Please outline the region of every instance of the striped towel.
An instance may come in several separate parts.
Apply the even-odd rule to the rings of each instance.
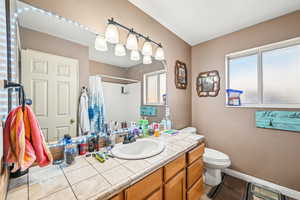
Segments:
[[[35,162],[41,167],[47,166],[52,163],[53,159],[51,153],[48,148],[38,122],[32,110],[29,106],[25,106],[24,113],[22,110],[22,106],[19,106],[10,112],[6,121],[4,131],[4,161],[10,164],[14,164],[14,169],[13,167],[12,172],[19,170],[23,171],[27,169]]]

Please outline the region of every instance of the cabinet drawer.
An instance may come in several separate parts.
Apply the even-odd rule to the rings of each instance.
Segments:
[[[175,175],[181,170],[185,167],[185,161],[186,163],[185,155],[186,154],[184,154],[168,164],[164,166],[164,181],[166,182]]]
[[[111,198],[110,200],[125,200],[124,195],[123,191],[122,193],[121,191],[120,193]]]
[[[190,188],[198,179],[202,177],[203,173],[203,169],[204,165],[202,159],[203,158],[199,158],[199,159],[192,163],[187,169],[187,188]]]
[[[189,151],[187,155],[188,155],[188,164],[190,164],[194,162],[194,161],[203,156],[204,152],[205,144],[203,143],[201,144],[190,151]]]
[[[159,190],[156,191],[147,198],[146,200],[162,200],[163,196],[162,197],[163,193],[163,190],[161,186],[159,189]]]
[[[204,189],[203,178],[200,178],[193,187],[189,190],[188,189],[187,196],[187,200],[199,200],[200,198],[203,194]]]
[[[144,199],[160,187],[161,187],[162,183],[162,168],[161,168],[150,175],[144,178],[140,181],[132,186],[125,190],[125,194],[126,200],[139,200]]]

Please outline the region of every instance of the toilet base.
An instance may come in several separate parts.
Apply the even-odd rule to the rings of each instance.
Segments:
[[[212,186],[215,186],[220,184],[222,180],[221,171],[221,169],[212,169],[206,168],[205,177],[205,184]]]

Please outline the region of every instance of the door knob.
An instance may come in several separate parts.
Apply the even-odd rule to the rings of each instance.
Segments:
[[[72,124],[76,122],[74,121],[76,120],[72,119],[70,120],[70,124]]]

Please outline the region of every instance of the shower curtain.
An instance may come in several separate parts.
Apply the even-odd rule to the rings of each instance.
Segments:
[[[101,77],[97,76],[90,76],[89,79],[89,107],[88,109],[89,113],[90,125],[91,133],[103,133],[104,131],[105,114],[103,90]]]

